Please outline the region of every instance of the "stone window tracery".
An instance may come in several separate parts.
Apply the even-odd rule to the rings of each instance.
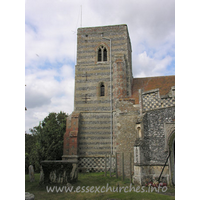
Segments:
[[[98,56],[97,54],[98,59],[98,63],[99,62],[107,61],[107,51],[106,46],[105,48],[102,44],[98,49],[98,54],[97,52]]]

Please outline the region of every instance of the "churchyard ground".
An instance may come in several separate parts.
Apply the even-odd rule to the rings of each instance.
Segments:
[[[175,188],[171,187],[168,187],[166,192],[164,192],[160,189],[160,193],[152,192],[148,192],[148,187],[142,188],[147,192],[142,192],[141,193],[142,189],[139,190],[140,192],[133,191],[129,192],[130,184],[129,178],[123,181],[119,178],[109,177],[109,173],[106,178],[103,173],[79,173],[78,181],[72,184],[73,188],[73,191],[77,188],[77,192],[65,192],[65,190],[56,192],[56,188],[54,186],[54,191],[47,192],[47,189],[53,189],[53,185],[61,188],[67,185],[58,185],[54,184],[46,186],[39,185],[39,180],[40,174],[35,174],[35,182],[29,182],[29,175],[25,175],[25,192],[29,192],[35,195],[35,200],[65,200],[63,199],[74,200],[107,200],[112,199],[119,200],[123,199],[130,200],[134,199],[139,200],[175,200]],[[106,192],[107,183],[111,189],[119,187],[127,187],[128,189],[124,192],[123,188],[121,192],[112,192],[109,190]],[[91,189],[93,185],[94,187],[90,192],[86,187]],[[137,188],[136,184],[131,186]],[[101,190],[103,191],[101,194]],[[99,190],[94,190],[97,189]]]

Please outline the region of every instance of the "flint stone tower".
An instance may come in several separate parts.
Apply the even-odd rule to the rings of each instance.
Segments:
[[[127,25],[123,25],[83,28],[78,28],[77,39],[77,64],[75,68],[74,110],[71,115],[67,118],[66,126],[66,132],[64,136],[63,156],[62,160],[74,160],[78,161],[78,167],[79,171],[104,171],[106,162],[108,171],[110,166],[114,170],[117,165],[117,173],[119,176],[124,173],[126,177],[132,177],[132,181],[136,183],[143,184],[148,180],[157,179],[162,176],[162,179],[169,184],[175,184],[174,173],[175,175],[175,76],[169,76],[138,78],[133,78],[132,73],[131,42],[129,36]],[[110,159],[104,159],[107,154],[111,155]]]
[[[98,171],[105,166],[100,164],[102,159],[107,154],[114,153],[115,149],[113,143],[113,112],[115,99],[122,97],[127,97],[131,96],[132,69],[131,60],[131,44],[127,25],[113,25],[115,26],[110,26],[87,28],[79,28],[77,35],[77,64],[75,67],[75,83],[74,106],[74,112],[67,118],[67,130],[64,139],[64,146],[63,159],[76,158],[83,163],[83,169],[90,165],[91,166]],[[98,165],[93,165],[92,162],[98,162]]]

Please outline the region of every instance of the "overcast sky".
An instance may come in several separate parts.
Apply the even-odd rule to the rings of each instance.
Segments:
[[[173,0],[92,0],[25,0],[25,81],[26,85],[25,90],[25,104],[28,109],[25,114],[25,131],[29,132],[29,129],[37,125],[51,112],[58,112],[62,111],[69,114],[73,111],[74,89],[74,69],[76,62],[76,31],[80,26],[85,27],[99,26],[121,24],[127,24],[132,45],[132,57],[133,77],[139,77],[173,75],[175,74],[175,1]],[[81,15],[81,5],[82,7],[82,18]]]

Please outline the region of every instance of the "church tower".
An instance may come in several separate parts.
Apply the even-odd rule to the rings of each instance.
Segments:
[[[100,171],[104,169],[103,163],[100,162],[105,156],[105,154],[112,154],[116,151],[113,145],[113,113],[115,108],[114,105],[115,100],[122,97],[130,97],[131,95],[132,72],[131,49],[131,44],[127,25],[116,25],[112,26],[95,27],[85,28],[79,28],[77,35],[77,64],[75,67],[75,83],[74,106],[74,112],[67,118],[67,129],[64,138],[63,159],[76,158],[79,162],[79,169],[87,170],[92,168],[95,171]]]

